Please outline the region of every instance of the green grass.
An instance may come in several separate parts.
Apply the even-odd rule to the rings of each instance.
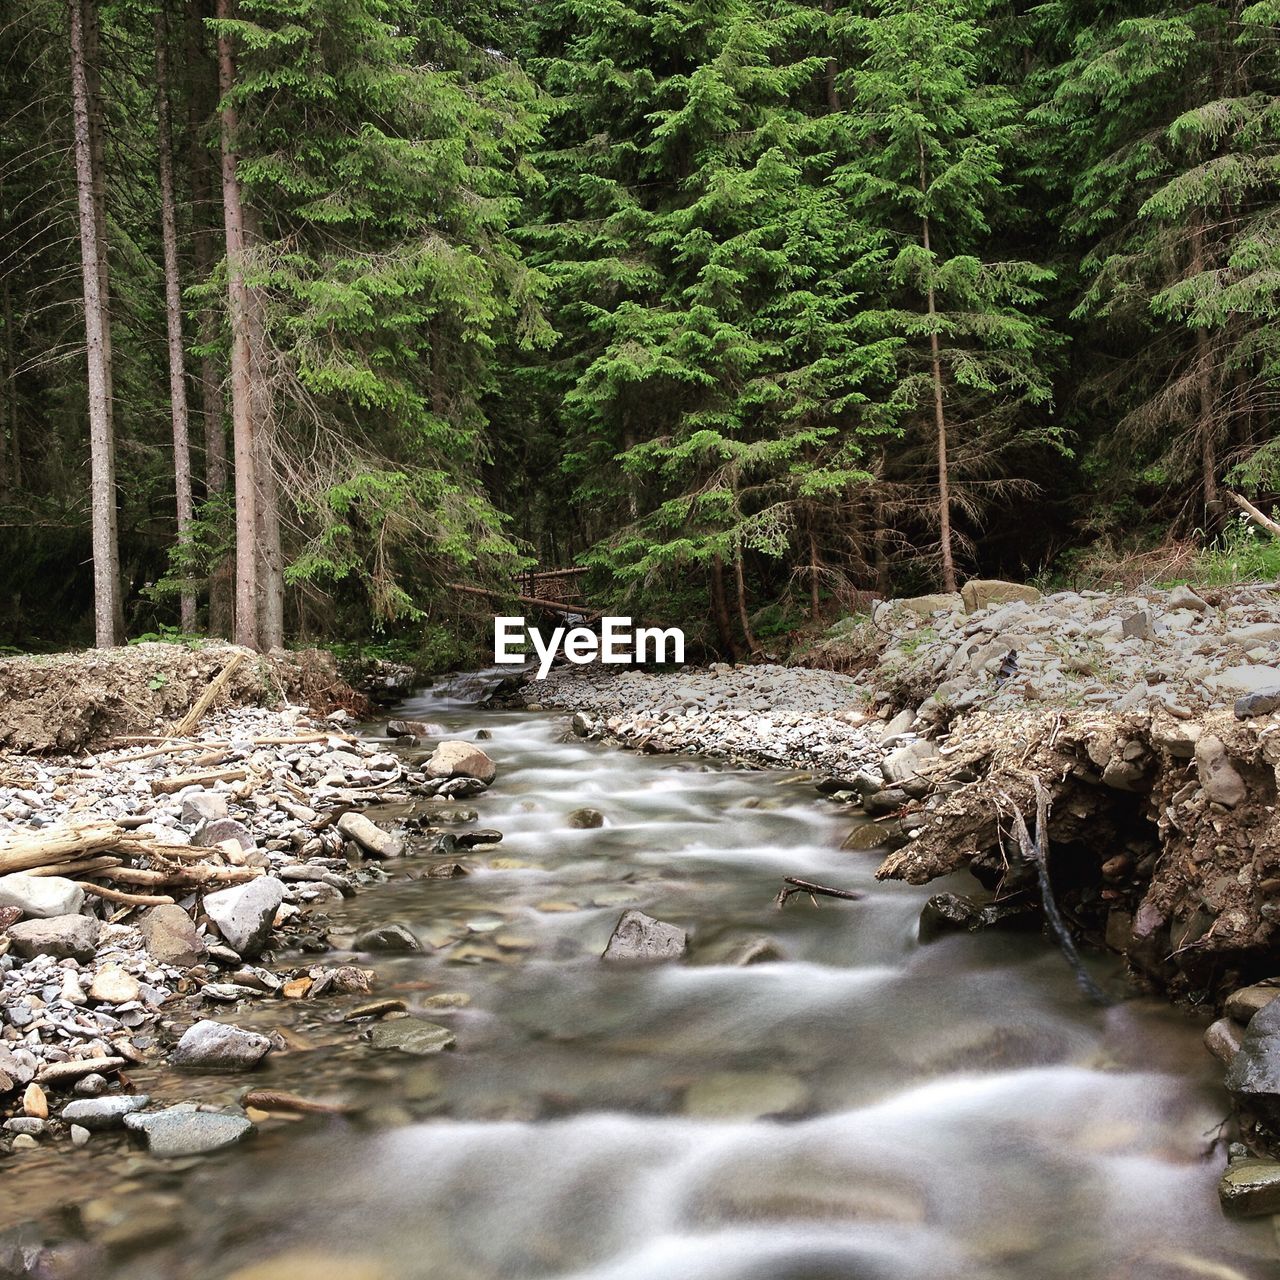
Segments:
[[[1188,573],[1161,585],[1226,586],[1249,581],[1265,581],[1280,578],[1280,540],[1270,537],[1242,516],[1230,524],[1215,546],[1206,549],[1197,555]]]

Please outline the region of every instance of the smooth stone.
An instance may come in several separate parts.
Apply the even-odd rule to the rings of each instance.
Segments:
[[[431,722],[399,719],[386,722],[386,736],[393,738],[430,737],[442,737],[446,731],[441,725]]]
[[[1230,1165],[1219,1181],[1219,1199],[1224,1211],[1234,1216],[1249,1217],[1280,1213],[1280,1161],[1263,1158],[1245,1158]]]
[[[242,852],[249,852],[256,848],[257,844],[255,837],[243,824],[234,819],[224,817],[215,819],[206,823],[192,836],[192,846],[212,848],[229,841],[238,846]]]
[[[1242,1046],[1231,1062],[1225,1080],[1225,1086],[1231,1093],[1244,1097],[1273,1124],[1280,1118],[1280,1001],[1272,1001],[1254,1015],[1246,1029]]]
[[[425,771],[429,777],[441,779],[471,778],[487,784],[492,782],[496,775],[496,766],[491,758],[482,750],[471,743],[457,740],[447,740],[439,744],[426,763]]]
[[[973,613],[995,604],[1002,604],[1017,601],[1034,604],[1042,598],[1040,591],[1033,587],[1001,580],[971,579],[963,585],[960,592],[966,612]]]
[[[26,1116],[44,1120],[48,1118],[49,1114],[47,1097],[43,1089],[38,1084],[31,1082],[25,1089],[22,1100],[23,1110]]]
[[[370,1032],[370,1040],[374,1048],[382,1050],[393,1050],[420,1056],[431,1055],[453,1047],[456,1043],[457,1036],[446,1027],[433,1023],[410,1017],[377,1024]]]
[[[133,1095],[119,1095],[74,1100],[63,1107],[61,1118],[69,1124],[75,1124],[90,1132],[102,1131],[122,1127],[128,1114],[141,1110],[150,1104],[150,1097],[145,1094]]]
[[[0,907],[13,907],[19,909],[27,919],[45,919],[73,915],[81,911],[84,901],[84,892],[72,879],[56,876],[34,876],[19,872],[0,877]]]
[[[782,1072],[722,1072],[708,1076],[689,1087],[685,1094],[683,1111],[688,1115],[705,1119],[757,1119],[767,1116],[796,1111],[807,1103],[810,1092],[800,1079]]]
[[[920,775],[921,769],[939,757],[940,753],[938,747],[928,740],[921,739],[896,749],[885,757],[881,766],[885,781],[891,785],[900,785]]]
[[[688,952],[688,936],[686,931],[675,925],[660,921],[637,910],[628,910],[621,916],[603,954],[603,959],[611,961],[663,961],[682,958]]]
[[[46,1119],[29,1116],[21,1116],[6,1120],[3,1125],[4,1130],[8,1132],[36,1136],[43,1134],[47,1126]]]
[[[1187,585],[1182,584],[1173,588],[1169,595],[1168,606],[1170,610],[1187,609],[1197,612],[1205,612],[1209,607],[1206,601]]]
[[[251,958],[261,952],[270,935],[275,915],[284,898],[284,884],[273,876],[263,876],[243,884],[206,894],[203,901],[205,912],[218,928],[228,945],[242,957]]]
[[[125,1127],[143,1134],[152,1153],[161,1157],[174,1158],[213,1153],[233,1145],[253,1131],[253,1125],[240,1109],[220,1111],[200,1111],[191,1104],[179,1104],[161,1111],[129,1113],[124,1119]]]
[[[352,945],[354,950],[396,953],[413,952],[421,951],[421,947],[417,938],[407,926],[394,922],[380,925],[367,929],[356,935]]]
[[[1258,985],[1254,985],[1236,990],[1227,997],[1224,1006],[1224,1012],[1228,1017],[1246,1025],[1255,1015],[1280,995],[1280,987]]]
[[[85,963],[95,957],[100,930],[99,921],[94,917],[75,914],[68,914],[49,918],[26,920],[11,926],[7,933],[14,951],[19,955],[29,959],[39,955],[49,955],[59,959],[74,959]]]
[[[1243,1045],[1244,1029],[1229,1017],[1216,1019],[1205,1031],[1203,1041],[1208,1051],[1225,1064],[1230,1064]]]
[[[200,821],[209,822],[228,817],[228,805],[226,793],[208,790],[201,790],[183,797],[181,812],[181,819],[185,824]]]
[[[1195,747],[1195,759],[1201,786],[1209,800],[1233,809],[1246,798],[1247,792],[1243,779],[1228,759],[1224,743],[1214,735],[1203,734],[1198,740]]]
[[[1247,694],[1236,700],[1233,711],[1235,717],[1241,720],[1270,714],[1280,708],[1280,686]]]
[[[138,999],[141,989],[139,981],[117,964],[109,964],[103,966],[94,977],[89,992],[90,997],[96,1001],[112,1004],[124,1004]]]
[[[599,810],[588,807],[584,807],[574,810],[566,816],[566,826],[572,829],[594,829],[603,827],[605,821],[604,816]]]
[[[142,917],[140,929],[147,952],[158,962],[183,968],[197,964],[205,957],[207,950],[206,944],[188,913],[180,906],[175,904],[152,907]]]
[[[404,839],[385,831],[364,815],[356,812],[349,812],[342,815],[336,824],[339,831],[371,855],[382,858],[393,858],[401,856],[404,850]]]
[[[90,1131],[82,1126],[77,1124],[70,1125],[70,1136],[73,1146],[79,1148],[85,1146],[90,1139]]]
[[[194,1024],[183,1034],[169,1059],[171,1066],[190,1071],[235,1071],[253,1069],[270,1050],[271,1044],[267,1037],[227,1024],[205,1019]]]

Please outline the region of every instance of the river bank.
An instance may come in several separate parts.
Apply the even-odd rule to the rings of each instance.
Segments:
[[[1045,852],[1056,898],[1078,940],[1123,955],[1137,981],[1217,1016],[1206,1037],[1226,1066],[1246,1137],[1258,1150],[1274,1150],[1280,1106],[1280,1004],[1261,1022],[1251,1018],[1279,989],[1272,983],[1280,969],[1280,835],[1275,806],[1280,743],[1280,597],[1272,584],[1197,592],[1185,587],[1126,596],[1062,592],[1047,597],[1020,585],[980,581],[959,594],[881,603],[870,618],[839,623],[817,649],[858,675],[765,666],[611,676],[563,667],[523,691],[527,704],[573,710],[575,730],[650,751],[694,749],[723,757],[812,769],[820,792],[877,824],[851,830],[850,845],[880,853],[879,877],[921,883],[965,869],[979,882],[974,895],[947,894],[933,905],[928,928],[1024,927],[1039,901],[1035,870],[1022,855],[1014,833],[1020,816],[1034,835],[1039,790],[1046,810]],[[1258,1201],[1280,1209],[1280,1167],[1258,1172],[1275,1185]]]

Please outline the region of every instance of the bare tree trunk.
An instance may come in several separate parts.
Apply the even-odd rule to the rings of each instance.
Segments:
[[[206,58],[202,39],[203,19],[209,8],[207,0],[189,0],[187,15],[187,70],[190,81],[188,131],[192,205],[194,267],[197,279],[204,283],[212,275],[218,256],[215,245],[215,198],[206,130],[216,114],[216,68]],[[218,337],[219,318],[215,307],[204,303],[199,314],[199,341],[205,352],[199,359],[200,404],[203,423],[205,499],[212,499],[227,490],[229,478],[221,371],[212,350]],[[234,606],[234,558],[228,554],[212,567],[209,585],[208,632],[214,636],[232,637]]]
[[[836,84],[837,68],[837,62],[834,56],[826,58],[824,72],[824,85],[828,112],[834,113],[840,111],[841,103]],[[823,11],[830,18],[833,13],[833,0],[823,0]]]
[[[724,590],[722,558],[717,554],[712,559],[709,571],[709,590],[713,617],[716,627],[722,652],[732,661],[736,661],[738,654],[733,635],[732,625]]]
[[[228,277],[228,295],[231,331],[231,386],[236,508],[236,575],[234,635],[236,642],[259,649],[257,566],[257,491],[252,390],[250,304],[244,274],[245,242],[244,218],[235,151],[237,125],[236,110],[227,98],[234,86],[235,70],[230,37],[218,36],[219,81],[222,95],[221,124],[223,201]],[[232,16],[232,0],[217,0],[217,18],[226,20]]]
[[[809,569],[810,601],[811,620],[817,622],[820,611],[820,594],[819,585],[820,565],[816,541],[811,522],[808,529]],[[812,512],[810,518],[812,520]]]
[[[746,596],[742,551],[739,547],[734,560],[734,566],[737,606],[740,624],[747,647],[752,654],[760,653],[760,649],[750,625]]]
[[[117,641],[117,618],[120,612],[119,564],[114,513],[116,501],[108,367],[108,343],[109,321],[102,294],[104,256],[99,245],[99,225],[95,210],[94,155],[91,135],[89,78],[86,69],[86,38],[82,0],[69,0],[75,164],[85,318],[91,470],[92,528],[94,583],[95,642],[99,648],[112,647]]]
[[[1208,332],[1203,326],[1195,329],[1196,351],[1196,377],[1198,396],[1197,436],[1201,463],[1203,495],[1207,520],[1207,531],[1212,534],[1223,509],[1218,490],[1216,451],[1216,431],[1211,343]],[[1192,253],[1191,270],[1196,276],[1203,272],[1205,264],[1203,227],[1200,214],[1192,215],[1191,234]]]
[[[178,256],[168,72],[167,27],[164,4],[162,0],[154,19],[156,54],[158,145],[166,316],[173,443],[177,534],[180,545],[188,541],[193,514],[189,429],[180,274]],[[195,626],[195,596],[189,590],[182,592],[180,599],[180,620],[183,632],[192,632]]]
[[[12,487],[17,487],[10,473],[10,448],[16,456],[16,445],[18,429],[18,392],[15,375],[13,320],[10,283],[7,274],[0,283],[0,318],[4,331],[4,385],[6,390],[5,413],[6,422],[0,426],[0,499],[5,498]],[[3,203],[3,185],[0,181],[0,207]]]
[[[940,549],[943,591],[950,592],[957,591],[957,580],[953,555],[947,433],[939,339],[936,327],[936,299],[931,277],[927,291],[927,311],[930,322],[930,350],[937,442],[937,470]],[[929,221],[926,217],[922,222],[922,244],[927,258],[931,253]]]

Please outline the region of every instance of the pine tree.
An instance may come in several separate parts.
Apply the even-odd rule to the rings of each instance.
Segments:
[[[850,18],[846,26],[855,49],[853,65],[836,82],[848,104],[845,120],[864,151],[837,169],[833,179],[855,215],[882,229],[892,247],[883,262],[878,289],[880,308],[863,322],[893,331],[907,340],[897,397],[912,406],[913,426],[932,446],[938,557],[944,590],[957,589],[955,511],[978,518],[980,491],[956,483],[958,472],[995,468],[1013,435],[1059,445],[1058,433],[1044,416],[1051,398],[1052,336],[1038,310],[1052,271],[1032,262],[994,260],[990,255],[991,209],[1011,195],[1004,164],[1018,132],[1015,102],[1006,90],[981,79],[986,0],[875,0],[870,15]]]

